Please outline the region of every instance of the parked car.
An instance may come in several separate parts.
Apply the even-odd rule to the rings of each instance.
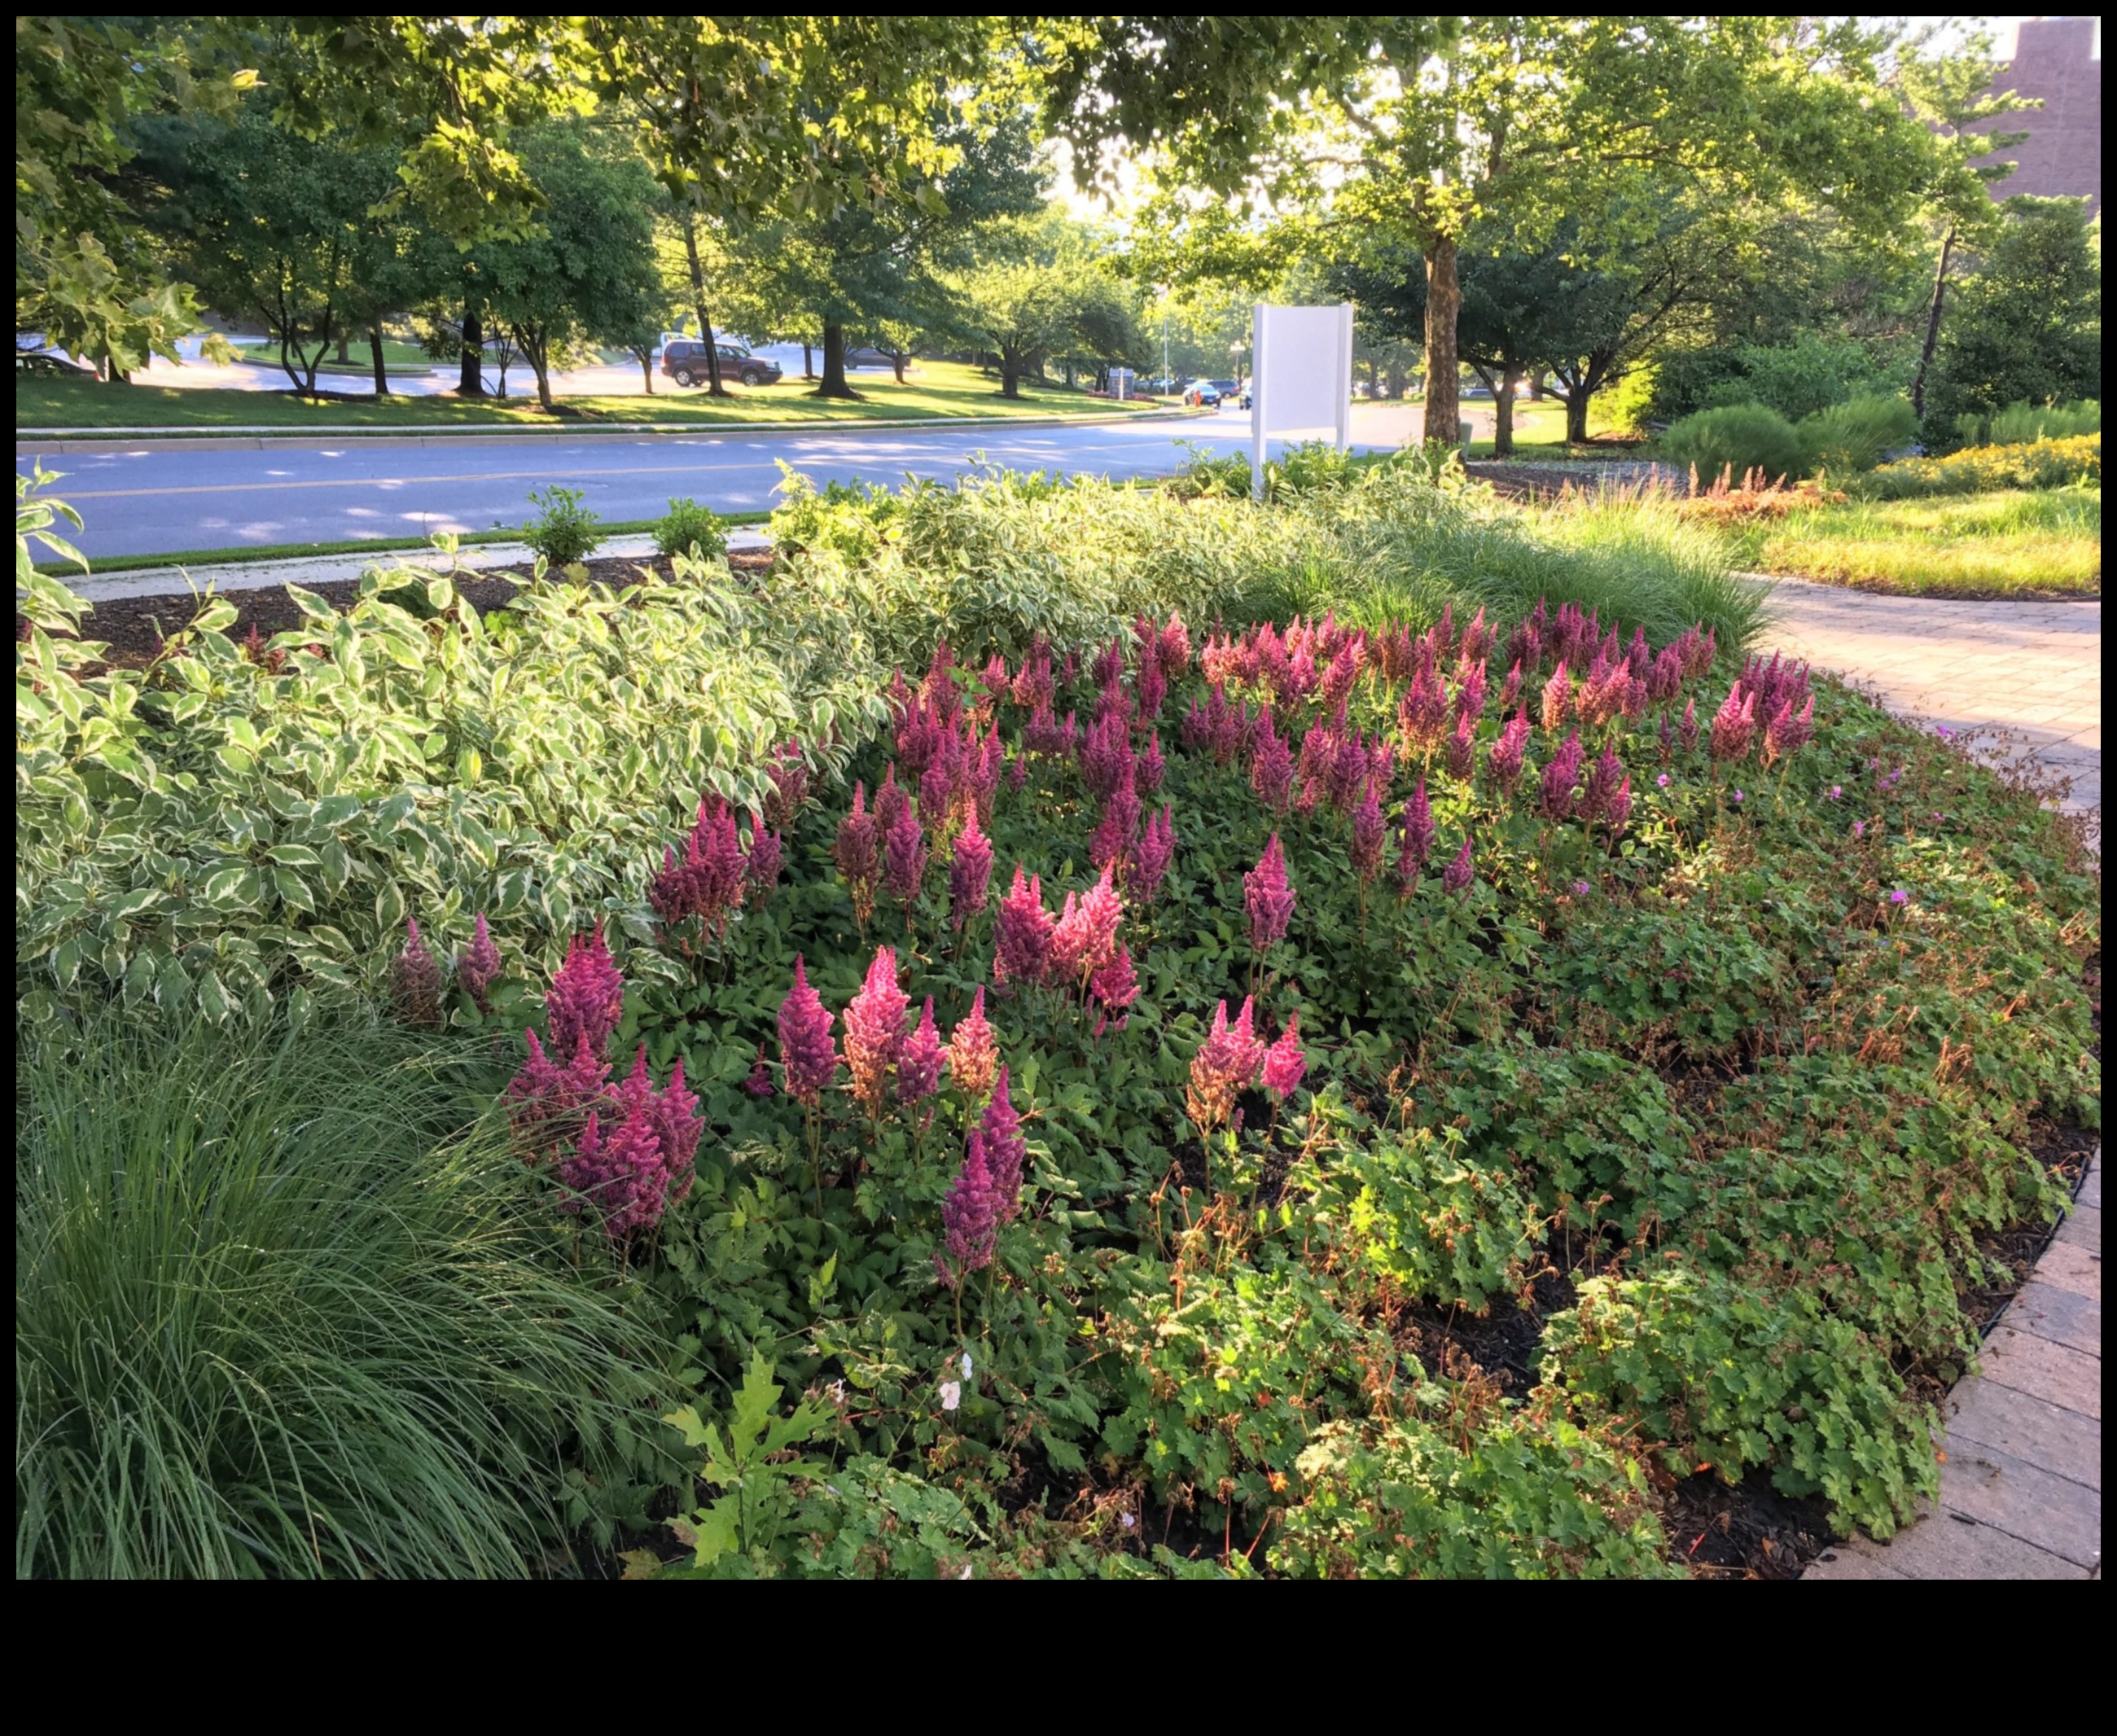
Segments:
[[[44,347],[31,349],[18,347],[16,355],[18,372],[38,376],[70,377],[76,376],[96,377],[96,370],[57,349]]]
[[[1183,392],[1183,402],[1189,407],[1216,408],[1220,402],[1220,391],[1215,382],[1204,380],[1194,380],[1188,383]]]
[[[748,387],[776,384],[782,376],[782,369],[768,358],[757,356],[739,344],[722,342],[717,344],[722,381],[736,380]],[[680,387],[708,382],[711,377],[704,343],[694,338],[669,341],[663,348],[660,372]]]
[[[1248,409],[1251,402],[1249,390],[1235,380],[1221,380],[1208,382],[1216,390],[1220,402],[1225,406]]]
[[[888,368],[894,371],[895,359],[887,353],[874,346],[858,346],[847,350],[844,364],[849,368]]]

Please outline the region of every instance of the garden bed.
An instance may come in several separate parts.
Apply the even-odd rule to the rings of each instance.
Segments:
[[[18,835],[18,1020],[34,1043],[81,1004],[194,1007],[212,1019],[353,1017],[363,1001],[471,1035],[489,1137],[509,1140],[566,1270],[670,1347],[652,1374],[689,1472],[562,1440],[566,1512],[592,1568],[721,1576],[1777,1576],[1853,1527],[1887,1534],[1935,1487],[1934,1410],[2058,1210],[2099,1106],[2099,879],[2067,824],[1958,753],[1805,671],[1743,658],[1740,613],[1693,629],[1677,598],[1739,608],[1682,544],[1540,544],[1457,496],[1378,473],[1308,509],[1028,484],[790,503],[778,560],[731,584],[687,562],[630,600],[547,579],[487,612],[448,580],[375,579],[258,641],[223,603],[142,678],[67,665],[58,602],[32,598]],[[1469,549],[1484,603],[1444,588]]]

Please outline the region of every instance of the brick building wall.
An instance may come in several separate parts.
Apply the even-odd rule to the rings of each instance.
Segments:
[[[2044,106],[1989,122],[1995,131],[2027,131],[2028,138],[2012,150],[1995,155],[2018,164],[2014,173],[1992,187],[1995,198],[2027,193],[2043,196],[2087,196],[2091,216],[2100,210],[2101,113],[2101,60],[2093,54],[2096,20],[2092,16],[2027,19],[2020,24],[2015,58],[1996,81],[1995,88],[2042,99]]]

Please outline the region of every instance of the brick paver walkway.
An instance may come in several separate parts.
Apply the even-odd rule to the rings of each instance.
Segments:
[[[1873,686],[1892,709],[1972,736],[1972,748],[1990,757],[2027,759],[2073,783],[2066,807],[2091,815],[2091,838],[2100,843],[2100,601],[1976,603],[1882,596],[1796,580],[1780,581],[1771,600],[1773,619],[1762,641]]]
[[[2075,1210],[1986,1341],[1977,1374],[1959,1383],[1943,1406],[1945,1432],[1939,1496],[1930,1512],[1886,1544],[1860,1538],[1829,1549],[1804,1576],[1810,1579],[2099,1578],[2101,1512],[2101,1158],[2098,1152]],[[1974,750],[1994,757],[2025,757],[2072,781],[2065,806],[2086,814],[2100,843],[2100,602],[1981,603],[1884,597],[1789,580],[1773,597],[1774,621],[1763,640],[1874,687],[1892,709],[1965,733]]]

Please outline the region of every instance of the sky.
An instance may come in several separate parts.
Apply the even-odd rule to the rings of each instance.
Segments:
[[[1981,27],[1990,32],[1994,39],[1995,55],[2000,59],[2012,58],[2017,29],[2023,16],[2000,16],[1965,17],[1959,21],[1966,29]],[[2101,49],[2100,25],[2098,21],[2096,36],[2095,54],[2099,59]],[[2072,16],[2069,15],[2024,15],[2028,16]]]

